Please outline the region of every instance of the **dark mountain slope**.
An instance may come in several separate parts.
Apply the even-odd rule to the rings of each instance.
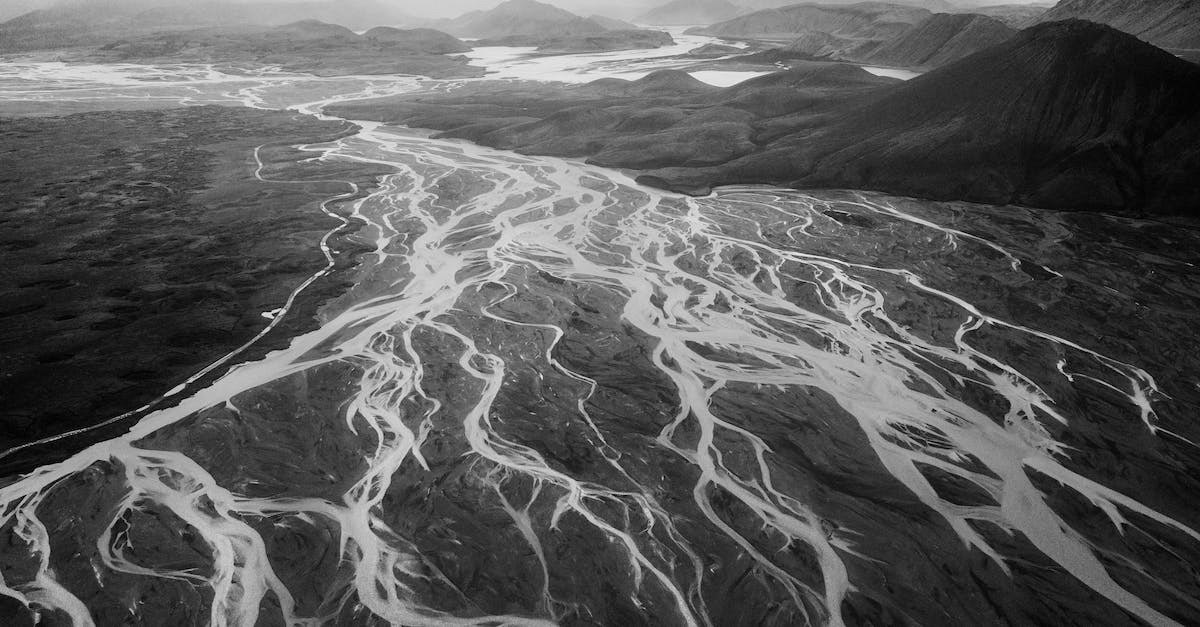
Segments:
[[[1037,19],[1042,22],[1076,18],[1105,24],[1134,35],[1157,46],[1169,49],[1200,49],[1200,3],[1196,0],[1063,0]]]
[[[787,130],[758,152],[716,168],[659,171],[645,180],[680,188],[750,181],[783,182],[802,187],[844,187],[881,190],[916,196],[1073,209],[1122,210],[1200,214],[1200,78],[1200,68],[1114,29],[1088,22],[1072,20],[1041,25],[1025,30],[1012,40],[876,94],[837,117],[781,125]]]
[[[859,60],[884,65],[910,67],[925,66],[936,67],[962,58],[989,47],[1005,42],[1016,34],[1016,30],[993,18],[974,14],[951,14],[939,13],[932,16]]]

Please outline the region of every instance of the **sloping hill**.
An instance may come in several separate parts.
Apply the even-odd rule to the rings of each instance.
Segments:
[[[1090,22],[1074,20],[1034,26],[1001,43],[906,82],[875,76],[856,66],[827,62],[800,62],[797,67],[719,90],[701,85],[680,72],[657,73],[634,83],[610,79],[574,88],[480,83],[455,94],[408,95],[335,107],[339,115],[407,124],[496,147],[530,153],[582,157],[600,165],[643,169],[642,183],[698,194],[716,185],[751,183],[783,184],[797,187],[868,189],[912,196],[1065,209],[1200,215],[1200,68],[1120,31]]]
[[[892,0],[893,4],[922,8],[934,12],[952,12],[959,8],[961,0],[950,1],[946,0]],[[795,0],[742,0],[737,4],[751,10],[757,10],[784,7],[796,4]],[[863,0],[821,0],[819,4],[832,5],[846,5],[859,3]]]
[[[883,90],[834,118],[776,124],[777,134],[762,151],[713,169],[656,171],[648,181],[688,189],[704,184],[758,181],[787,183],[803,187],[842,187],[880,190],[916,196],[1073,209],[1124,210],[1198,214],[1200,200],[1200,68],[1128,35],[1096,23],[1073,20],[1033,26],[1006,42],[902,84]]]
[[[471,50],[469,46],[447,34],[428,29],[404,30],[380,26],[360,35],[342,26],[310,20],[275,27],[223,27],[165,32],[117,40],[96,48],[62,53],[64,60],[96,62],[176,63],[183,62],[257,64],[322,75],[373,74],[416,74],[440,78],[481,76],[484,68],[470,66],[465,57],[447,55]]]
[[[864,2],[850,5],[800,4],[776,9],[762,10],[699,29],[693,32],[719,37],[755,39],[792,39],[802,34],[815,32],[827,34],[841,39],[886,41],[894,38],[933,14],[926,9],[874,2]]]
[[[1157,46],[1170,49],[1200,49],[1200,3],[1195,0],[1063,0],[1040,16],[1036,21],[1045,22],[1075,18],[1101,23],[1134,35]]]
[[[517,36],[553,36],[557,37],[598,34],[608,30],[601,24],[552,5],[532,0],[509,0],[489,10],[470,12],[457,18],[436,23],[435,27],[456,36],[484,39],[499,39]]]
[[[585,18],[552,5],[532,0],[509,0],[490,10],[470,12],[452,20],[444,20],[434,23],[435,27],[457,36],[477,39],[476,46],[534,46],[544,53],[565,54],[585,52],[656,48],[675,43],[666,32],[642,30],[620,21],[607,18]]]
[[[1042,15],[1049,10],[1049,6],[1022,4],[1001,4],[997,5],[989,5],[960,10],[956,12],[965,12],[988,16],[996,19],[1011,27],[1018,29],[1031,25]]]
[[[892,40],[887,42],[860,60],[883,65],[910,67],[924,66],[935,67],[957,60],[989,47],[1005,42],[1016,34],[1016,30],[993,18],[974,14],[951,14],[939,13],[934,15]]]
[[[75,0],[58,4],[51,8],[26,13],[0,25],[0,53],[100,45],[122,38],[132,38],[157,33],[178,32],[210,27],[231,28],[277,26],[305,20],[313,20],[355,28],[389,25],[413,21],[393,5],[377,0],[354,0],[299,2],[264,2],[242,3],[219,0]]]
[[[743,11],[739,7],[725,0],[675,0],[650,10],[638,17],[636,21],[641,24],[660,25],[707,25],[729,20],[739,15]]]

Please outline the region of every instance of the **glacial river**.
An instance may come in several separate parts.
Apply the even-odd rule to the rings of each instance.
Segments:
[[[0,487],[0,591],[53,624],[157,623],[166,615],[212,625],[490,625],[1195,624],[1200,622],[1200,515],[1194,505],[1198,451],[1196,232],[1155,222],[915,200],[844,190],[811,192],[735,186],[698,199],[641,187],[623,173],[553,158],[522,156],[371,122],[359,134],[307,149],[317,162],[360,162],[392,169],[368,195],[342,207],[368,246],[347,293],[324,307],[320,327],[259,360],[238,364],[210,385],[175,389],[177,404],[143,418],[126,433]],[[431,87],[418,79],[377,77],[323,79],[272,72],[235,76],[210,67],[85,66],[11,63],[0,67],[0,98],[8,111],[215,103],[319,112],[328,104]]]

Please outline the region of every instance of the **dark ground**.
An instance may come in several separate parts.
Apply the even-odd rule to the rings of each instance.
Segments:
[[[258,333],[269,321],[260,313],[280,307],[294,288],[326,264],[317,242],[340,222],[320,212],[318,202],[350,190],[341,177],[369,187],[375,173],[370,168],[295,163],[313,154],[296,152],[290,145],[331,140],[352,130],[347,124],[320,122],[296,114],[213,107],[155,111],[86,113],[56,118],[0,119],[0,359],[0,448],[4,449],[106,420],[149,402]],[[315,283],[272,335],[246,356],[262,352],[313,325],[315,310],[322,300],[341,292],[339,273]],[[0,459],[0,469],[6,474],[70,454],[71,444],[57,443],[51,450]],[[305,184],[265,183],[254,179],[254,148],[264,143],[265,179],[313,181]],[[350,263],[353,251],[343,251],[338,265]],[[345,231],[332,242],[346,250]]]

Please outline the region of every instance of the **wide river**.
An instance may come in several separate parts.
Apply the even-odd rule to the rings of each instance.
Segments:
[[[261,360],[238,364],[210,385],[174,389],[175,406],[150,414],[119,438],[95,443],[70,459],[0,483],[0,593],[32,609],[48,624],[743,625],[1200,624],[1200,541],[1197,346],[1200,238],[1192,229],[1152,221],[907,199],[846,190],[812,192],[736,186],[696,199],[638,186],[627,174],[577,162],[496,151],[414,130],[360,122],[361,132],[331,144],[308,146],[315,162],[361,162],[392,169],[369,194],[344,207],[369,245],[346,293],[323,309],[321,326]],[[277,72],[230,74],[213,67],[90,66],[17,62],[0,65],[0,110],[43,112],[217,103],[319,114],[331,103],[452,85],[401,77],[314,78]],[[531,60],[494,48],[476,54],[506,77],[536,78],[538,73],[630,76],[679,63],[625,54]]]

